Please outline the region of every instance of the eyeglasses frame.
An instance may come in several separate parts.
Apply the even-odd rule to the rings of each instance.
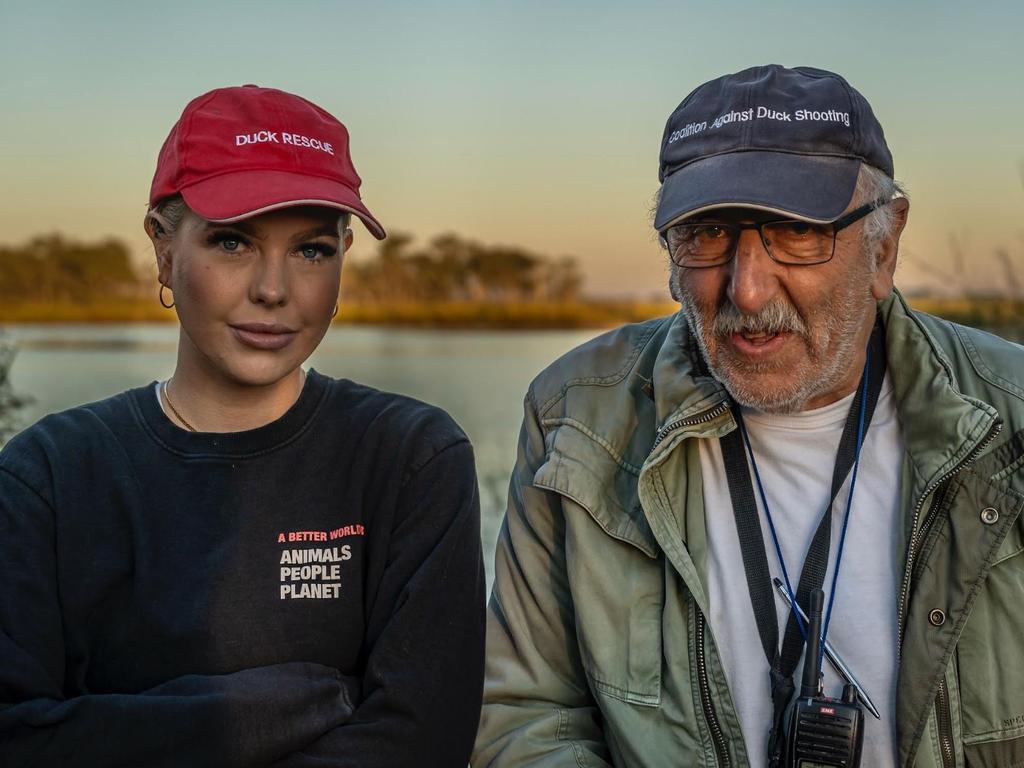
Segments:
[[[801,262],[780,261],[772,252],[768,242],[762,230],[762,226],[792,221],[801,221],[811,223],[800,219],[775,219],[767,221],[745,223],[741,222],[731,223],[710,221],[705,223],[723,224],[735,232],[735,238],[731,250],[724,260],[711,264],[703,265],[681,264],[677,261],[668,246],[668,230],[673,227],[666,228],[663,238],[671,260],[679,267],[687,269],[704,269],[724,266],[734,259],[738,250],[740,235],[743,230],[752,229],[756,230],[768,256],[777,263],[787,266],[816,266],[831,261],[834,256],[836,238],[840,232],[879,208],[891,202],[891,200],[878,200],[862,205],[830,223],[832,227],[832,248],[828,258],[819,261]]]

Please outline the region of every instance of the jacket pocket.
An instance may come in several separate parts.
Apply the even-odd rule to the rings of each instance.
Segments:
[[[960,684],[961,710],[965,762],[968,768],[1024,766],[1024,654],[1021,649],[1021,640],[1024,636],[1024,611],[1020,607],[1024,594],[1024,552],[1012,552],[1013,540],[1010,536],[997,557],[960,637],[956,651]]]
[[[1017,738],[1012,740],[993,742],[982,742],[965,746],[964,755],[966,768],[1024,768],[1024,738]]]
[[[589,682],[594,694],[641,706],[658,706],[661,700],[662,622],[664,599],[664,560],[637,499],[636,476],[602,444],[578,429],[562,427],[551,434],[547,461],[535,473],[534,485],[560,494],[565,524],[566,569],[572,592],[578,648]]]
[[[662,619],[664,600],[664,567],[662,558],[652,558],[630,543],[610,537],[587,510],[571,499],[565,498],[563,504],[566,521],[566,563],[576,611],[576,632],[581,658],[593,691],[597,694],[640,706],[659,706],[661,697]]]

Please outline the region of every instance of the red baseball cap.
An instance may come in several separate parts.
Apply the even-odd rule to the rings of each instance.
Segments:
[[[348,130],[336,118],[307,100],[279,90],[249,85],[215,89],[189,102],[162,146],[149,197],[151,210],[161,199],[180,193],[191,210],[207,220],[230,223],[273,210],[298,205],[317,205],[340,209],[358,216],[377,239],[385,238],[385,230],[364,205],[359,194],[361,180],[351,161]]]

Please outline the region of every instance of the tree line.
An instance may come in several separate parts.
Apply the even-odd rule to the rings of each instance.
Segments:
[[[141,280],[132,263],[130,252],[125,244],[113,237],[90,243],[84,243],[68,239],[58,233],[34,238],[21,246],[0,246],[0,299],[7,301],[25,301],[89,303],[96,300],[135,293]]]
[[[374,259],[347,262],[342,281],[343,300],[367,303],[458,301],[516,302],[531,301],[567,302],[579,299],[583,280],[576,261],[573,257],[550,258],[518,247],[485,245],[450,234],[441,235],[418,247],[411,236],[404,233],[394,233],[380,243]]]
[[[359,303],[474,301],[500,302],[527,301],[571,301],[579,298],[583,281],[576,260],[570,257],[553,258],[517,247],[481,244],[447,233],[419,246],[409,234],[396,233],[380,243],[373,257],[347,260],[342,279],[343,300]],[[19,246],[0,246],[0,301],[96,304],[119,298],[150,294],[153,288],[152,272],[137,267],[126,244],[114,238],[85,243],[54,234],[36,237]]]

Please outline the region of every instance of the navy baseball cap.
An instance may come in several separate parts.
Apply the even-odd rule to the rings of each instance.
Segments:
[[[874,166],[893,177],[893,162],[882,129],[865,98],[836,73],[807,67],[786,68],[776,64],[751,68],[707,82],[690,93],[669,117],[662,140],[659,173],[662,188],[654,225],[659,232],[685,218],[710,209],[725,207],[750,207],[820,223],[833,221],[843,213],[852,199],[861,162]]]

